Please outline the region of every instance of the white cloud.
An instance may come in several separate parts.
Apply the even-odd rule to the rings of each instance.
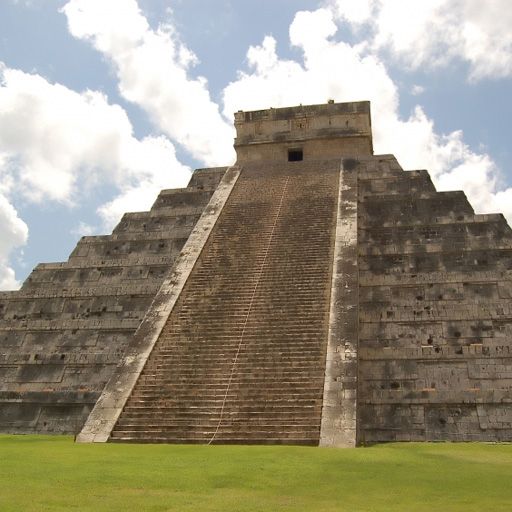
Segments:
[[[289,29],[290,41],[292,45],[300,47],[304,49],[306,58],[313,56],[324,49],[329,45],[327,39],[332,36],[337,32],[337,26],[335,25],[331,11],[324,9],[319,9],[315,11],[299,11],[295,16],[294,20]]]
[[[126,210],[148,210],[161,188],[185,186],[191,171],[178,162],[173,144],[163,136],[138,139],[134,137],[132,126],[125,112],[120,106],[109,104],[106,97],[99,92],[89,91],[78,93],[58,84],[52,84],[40,76],[8,68],[0,62],[0,194],[0,198],[9,197],[15,194],[31,202],[56,201],[72,205],[77,199],[87,197],[98,187],[111,186],[120,196],[99,208],[104,224],[103,229],[112,227],[119,218],[121,212],[114,205],[130,194],[130,202],[125,202]],[[8,244],[5,248],[0,244],[0,286],[11,286],[14,281],[12,270],[6,269],[8,253],[15,247],[25,243],[19,237],[21,221],[12,206],[8,209],[4,203],[1,211],[4,218],[9,213],[5,226],[8,231],[3,235]],[[18,233],[14,239],[9,233]]]
[[[71,230],[71,234],[72,234],[79,237],[86,236],[94,235],[97,231],[97,227],[95,226],[82,221],[81,221]]]
[[[125,112],[120,106],[109,104],[106,97],[99,92],[89,91],[78,93],[58,84],[50,84],[43,77],[4,67],[0,74],[0,173],[10,185],[33,201],[52,200],[69,203],[85,187],[109,183],[123,190],[149,181],[159,186],[183,185],[188,176],[188,169],[177,162],[173,145],[164,137],[148,137],[138,141],[133,135],[132,126]]]
[[[78,191],[78,184],[92,186],[96,183],[111,183],[119,187],[149,180],[170,185],[177,183],[182,184],[187,173],[185,168],[177,162],[172,144],[163,137],[149,137],[138,141],[133,135],[131,124],[124,110],[117,105],[110,105],[103,94],[89,90],[80,94],[58,84],[51,84],[42,77],[3,67],[0,77],[0,165],[0,173],[11,178],[16,177],[16,188],[31,200],[38,201],[45,199],[70,202]]]
[[[223,119],[216,104],[210,98],[206,80],[202,77],[193,79],[189,75],[190,68],[197,60],[196,56],[180,42],[174,28],[169,24],[159,26],[157,30],[152,30],[134,0],[70,0],[61,10],[66,14],[70,31],[73,36],[89,41],[113,63],[119,80],[119,91],[124,98],[138,105],[148,113],[157,127],[182,146],[195,158],[209,165],[227,165],[234,160],[234,152],[232,148],[234,133],[232,125]]]
[[[351,45],[335,39],[335,28],[332,22],[332,13],[323,8],[314,12],[298,12],[290,28],[291,43],[303,50],[303,63],[280,59],[276,52],[276,41],[267,35],[261,46],[251,47],[248,52],[249,71],[239,73],[238,79],[227,86],[224,91],[225,112],[241,109],[247,110],[303,104],[323,103],[330,98],[340,101],[371,100],[374,146],[376,153],[394,153],[405,169],[429,169],[434,180],[441,189],[464,189],[478,211],[504,211],[512,220],[512,208],[502,198],[512,196],[512,189],[499,191],[496,165],[488,155],[475,153],[464,142],[462,133],[457,131],[444,135],[437,134],[432,120],[427,117],[423,109],[417,106],[408,119],[402,119],[398,113],[399,99],[398,90],[378,56],[367,53],[365,45]]]
[[[425,87],[417,84],[415,84],[411,89],[411,94],[417,96],[423,94],[425,91]]]
[[[224,110],[227,113],[238,107],[246,110],[292,105],[326,102],[330,98],[340,101],[372,100],[373,119],[382,118],[382,114],[395,113],[398,103],[398,93],[383,65],[374,56],[364,56],[360,48],[353,47],[342,41],[329,40],[335,30],[330,13],[324,9],[311,13],[304,11],[298,13],[290,28],[290,33],[293,44],[303,50],[303,63],[280,59],[276,53],[275,40],[269,36],[265,38],[261,46],[251,47],[248,52],[249,72],[239,72],[239,78],[224,89]],[[305,25],[310,29],[304,30]]]
[[[139,183],[137,187],[127,187],[122,193],[109,202],[99,208],[99,213],[104,220],[104,226],[110,228],[114,226],[125,212],[134,211],[133,204],[152,204],[161,190],[166,187],[159,186],[152,182],[147,181]]]
[[[376,2],[375,0],[332,0],[327,3],[334,8],[334,11],[337,16],[344,19],[354,25],[359,25],[368,21],[372,15]]]
[[[459,59],[470,63],[470,79],[498,78],[512,75],[512,11],[509,0],[492,0],[484,2],[480,0],[423,0],[414,2],[410,0],[327,0],[338,19],[348,23],[356,33],[361,33],[361,27],[365,25],[371,33],[369,46],[375,51],[386,50],[395,58],[415,69],[421,67],[445,66],[454,59]]]
[[[0,290],[19,288],[19,283],[15,278],[14,270],[9,265],[9,254],[16,248],[25,244],[28,236],[28,226],[19,218],[15,209],[4,196],[0,194]]]
[[[139,147],[127,147],[123,152],[123,160],[131,165],[131,179],[123,179],[117,183],[121,193],[111,201],[100,207],[99,212],[104,221],[104,226],[111,229],[124,213],[128,211],[134,211],[134,205],[141,205],[135,210],[146,210],[151,206],[160,191],[165,188],[185,187],[190,177],[190,169],[179,163],[176,157],[174,147],[164,136],[159,137],[149,137],[142,140]],[[172,179],[170,169],[174,169],[174,175]]]
[[[233,160],[231,119],[234,111],[323,102],[331,98],[337,101],[371,100],[375,152],[395,153],[405,168],[428,168],[437,184],[444,189],[464,188],[479,211],[502,210],[512,218],[512,189],[500,191],[496,166],[488,155],[474,152],[464,143],[462,133],[437,134],[433,123],[419,105],[406,120],[398,115],[399,93],[381,58],[390,54],[413,67],[445,64],[456,57],[470,62],[472,78],[512,74],[510,15],[501,0],[481,4],[473,0],[426,0],[420,3],[403,0],[325,0],[325,8],[297,13],[290,29],[290,43],[304,52],[302,61],[284,60],[277,55],[275,38],[268,36],[247,51],[249,68],[223,90],[223,118],[216,103],[211,99],[205,78],[192,78],[191,69],[198,57],[182,43],[171,24],[152,29],[134,0],[70,0],[63,8],[71,34],[88,42],[110,60],[116,70],[121,96],[144,109],[161,131],[206,165],[228,164]],[[6,248],[0,248],[0,283],[16,282],[6,260],[10,251],[25,242],[21,221],[6,199],[13,193],[22,194],[31,201],[51,200],[72,203],[79,195],[105,183],[115,187],[118,195],[97,210],[106,226],[112,227],[124,211],[148,208],[160,189],[185,185],[190,170],[178,162],[173,145],[165,136],[136,139],[127,115],[120,106],[110,104],[103,94],[93,91],[78,93],[40,77],[4,67],[0,62],[0,193],[10,207],[0,212],[7,220]],[[339,23],[349,23],[357,43],[352,45],[337,39]],[[414,86],[412,94],[422,93],[421,86]]]

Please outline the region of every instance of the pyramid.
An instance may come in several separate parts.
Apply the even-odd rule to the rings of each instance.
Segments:
[[[233,166],[195,170],[187,189],[162,191],[150,211],[125,214],[111,235],[83,237],[66,263],[38,264],[19,291],[0,293],[0,431],[15,433],[75,433],[79,442],[119,442],[229,444],[283,444],[349,446],[388,441],[510,441],[512,437],[511,295],[512,233],[502,214],[477,215],[462,192],[437,192],[426,170],[404,171],[392,155],[373,155],[369,102],[327,104],[235,113],[237,161]]]

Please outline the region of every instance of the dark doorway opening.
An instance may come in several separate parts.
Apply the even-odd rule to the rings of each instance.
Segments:
[[[288,152],[288,161],[291,162],[302,161],[303,159],[303,150],[301,149],[289,149]]]

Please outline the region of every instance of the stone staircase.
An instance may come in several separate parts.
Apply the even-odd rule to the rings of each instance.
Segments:
[[[0,292],[0,431],[18,433],[76,433],[81,427],[123,354],[130,339],[140,323],[159,288],[225,172],[226,167],[195,171],[187,189],[162,190],[150,211],[125,214],[111,235],[82,237],[67,262],[38,264],[19,291]]]
[[[319,441],[328,323],[332,257],[335,231],[339,165],[337,161],[323,162],[299,162],[248,166],[244,168],[124,408],[110,436],[110,442],[132,442],[282,444],[317,445]]]

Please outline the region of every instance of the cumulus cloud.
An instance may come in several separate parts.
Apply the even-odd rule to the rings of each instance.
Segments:
[[[25,244],[28,236],[28,226],[19,218],[15,209],[4,196],[0,194],[0,290],[11,289],[15,289],[19,287],[19,282],[16,280],[14,271],[9,265],[9,254],[16,248]]]
[[[82,221],[80,221],[73,229],[72,227],[71,234],[72,234],[78,237],[94,235],[96,232],[96,228],[95,226]]]
[[[0,64],[0,201],[0,221],[4,230],[1,234],[5,245],[0,245],[0,287],[12,286],[15,282],[12,270],[6,267],[8,255],[13,248],[26,243],[26,227],[6,198],[15,194],[30,202],[55,201],[70,205],[100,186],[111,186],[118,196],[99,210],[104,222],[103,229],[113,227],[121,213],[116,205],[124,201],[127,210],[143,210],[149,208],[161,188],[184,186],[190,175],[190,170],[178,162],[173,144],[163,136],[149,136],[140,140],[134,137],[132,126],[125,112],[120,106],[110,104],[104,95],[94,91],[76,92],[58,84],[52,84],[39,75],[26,73]]]
[[[141,147],[135,147],[127,148],[123,155],[132,165],[131,179],[124,179],[118,183],[121,193],[112,200],[99,208],[99,212],[104,221],[106,227],[113,227],[123,213],[134,210],[134,205],[145,205],[140,210],[148,209],[163,188],[185,187],[190,177],[190,169],[179,162],[176,157],[174,147],[165,137],[150,137],[143,139]],[[171,167],[174,172],[174,178],[169,177]]]
[[[432,121],[418,105],[407,119],[399,115],[399,92],[382,59],[390,55],[414,68],[421,66],[442,66],[456,58],[468,61],[472,79],[512,75],[510,14],[503,0],[482,4],[472,0],[427,0],[421,3],[404,0],[322,0],[325,8],[297,13],[290,27],[290,43],[302,52],[302,60],[286,60],[277,55],[275,38],[268,36],[247,51],[248,68],[223,90],[223,114],[210,96],[206,79],[191,74],[198,57],[182,42],[171,23],[151,28],[134,0],[69,0],[62,9],[72,36],[89,42],[113,64],[121,96],[145,110],[163,135],[136,139],[126,112],[97,91],[76,92],[38,76],[0,66],[0,221],[5,226],[5,246],[0,246],[0,286],[16,282],[7,261],[9,252],[26,242],[26,227],[8,200],[12,193],[21,194],[31,201],[53,200],[72,204],[80,194],[106,184],[114,187],[117,195],[97,210],[107,227],[111,227],[125,210],[147,209],[160,189],[185,185],[191,171],[178,162],[172,140],[205,165],[226,165],[233,161],[231,114],[241,108],[247,110],[303,103],[322,103],[333,97],[336,101],[371,100],[375,152],[395,153],[405,168],[429,168],[437,185],[443,189],[464,188],[477,209],[503,211],[512,218],[512,190],[499,190],[499,179],[494,161],[486,154],[473,151],[464,142],[461,131],[438,135]],[[338,29],[343,24],[353,29],[353,43],[340,40]],[[90,231],[92,227],[80,224],[78,230]],[[421,94],[420,85],[410,92]]]
[[[425,91],[425,87],[417,84],[415,84],[411,89],[411,94],[415,96],[417,96],[423,94]]]
[[[129,101],[135,103],[146,111],[156,126],[186,150],[195,158],[209,165],[227,165],[235,159],[232,147],[234,133],[232,125],[221,116],[217,104],[211,100],[206,79],[201,77],[195,79],[188,75],[197,58],[182,42],[171,24],[161,25],[155,30],[150,28],[135,0],[71,0],[61,9],[67,17],[70,33],[77,38],[89,41],[113,63],[118,77],[120,94]]]
[[[71,203],[75,195],[85,187],[92,187],[98,184],[112,184],[122,190],[150,182],[158,186],[176,186],[184,184],[189,174],[188,169],[177,161],[173,145],[164,137],[149,137],[139,140],[134,137],[132,126],[124,110],[119,106],[108,103],[107,98],[99,92],[89,91],[78,93],[58,84],[53,84],[38,75],[4,67],[0,71],[0,172],[11,189],[14,182],[17,191],[33,201],[50,200]],[[139,201],[131,206],[136,208],[150,206]]]
[[[475,81],[484,78],[498,78],[512,75],[512,33],[510,29],[512,22],[512,11],[509,0],[495,0],[484,2],[477,0],[423,0],[419,2],[413,2],[409,0],[328,0],[328,4],[333,10],[338,20],[345,22],[358,34],[370,35],[368,44],[374,51],[385,50],[393,57],[415,69],[427,66],[445,66],[454,59],[466,61],[470,67],[470,78]]]
[[[394,153],[406,169],[428,168],[439,189],[464,189],[478,211],[503,211],[512,219],[512,207],[502,198],[512,196],[512,190],[499,191],[496,165],[488,155],[476,153],[464,143],[462,132],[457,131],[447,134],[436,134],[434,123],[418,105],[406,120],[399,115],[399,91],[378,55],[372,54],[364,44],[351,45],[335,38],[336,33],[335,16],[329,8],[298,12],[290,28],[290,42],[303,51],[303,62],[298,62],[282,59],[276,54],[276,41],[268,35],[259,46],[251,47],[247,53],[249,69],[241,72],[236,80],[224,89],[224,108],[226,113],[240,108],[246,110],[302,104],[322,103],[331,97],[337,101],[371,100],[374,143],[375,153]],[[363,16],[354,3],[352,17],[360,21]]]

